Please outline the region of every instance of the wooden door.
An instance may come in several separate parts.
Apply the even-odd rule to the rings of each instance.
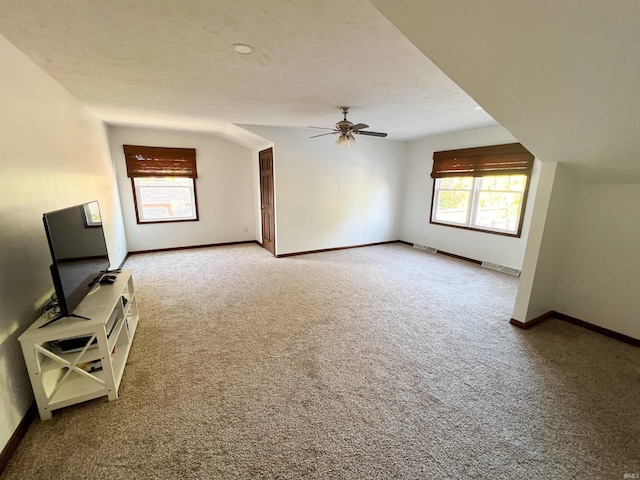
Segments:
[[[261,212],[262,234],[262,246],[275,256],[275,231],[274,198],[273,163],[273,149],[270,148],[259,152],[260,184]]]

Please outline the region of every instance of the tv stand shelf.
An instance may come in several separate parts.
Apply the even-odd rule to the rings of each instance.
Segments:
[[[101,285],[86,296],[73,313],[88,318],[65,317],[45,326],[51,319],[47,313],[42,315],[19,337],[41,420],[51,419],[53,410],[107,395],[110,401],[118,399],[118,391],[139,318],[131,270],[122,270],[113,284]],[[77,338],[83,338],[76,349],[65,349],[57,342]]]

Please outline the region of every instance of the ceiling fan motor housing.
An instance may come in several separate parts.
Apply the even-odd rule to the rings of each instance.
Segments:
[[[353,123],[347,120],[343,120],[335,124],[337,130],[344,131],[349,131],[353,125]]]

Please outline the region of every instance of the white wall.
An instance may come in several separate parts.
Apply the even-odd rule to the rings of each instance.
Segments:
[[[508,237],[431,224],[429,223],[433,188],[433,180],[430,176],[433,163],[433,153],[437,151],[511,143],[518,142],[508,131],[499,126],[493,126],[431,137],[411,142],[409,146],[409,156],[402,222],[402,239],[411,243],[416,243],[433,247],[443,251],[478,260],[491,262],[521,270],[531,216],[531,210],[534,203],[537,186],[539,165],[534,168],[529,189],[529,193],[521,238]]]
[[[42,221],[42,213],[96,199],[100,202],[106,239],[112,267],[118,265],[125,255],[124,232],[104,125],[83,105],[0,35],[0,63],[2,67],[0,79],[0,232],[0,302],[2,309],[0,316],[0,449],[4,447],[31,403],[33,396],[17,337],[37,318],[39,309],[53,290],[49,269],[51,260]]]
[[[556,310],[550,300],[554,299],[557,294],[557,282],[567,274],[562,267],[563,259],[568,252],[566,242],[574,234],[571,227],[572,220],[575,216],[575,184],[567,170],[566,166],[562,164],[557,164],[542,240],[538,253],[538,257],[528,310],[526,317],[527,321],[537,317],[551,310]]]
[[[524,323],[550,311],[556,311],[640,340],[640,297],[638,293],[640,286],[640,216],[634,210],[640,203],[640,185],[580,184],[575,182],[565,165],[545,162],[526,255],[513,317]]]
[[[244,127],[273,142],[276,198],[276,244],[277,254],[281,254],[398,240],[400,236],[400,219],[406,150],[406,143],[377,138],[357,137],[356,144],[349,148],[342,148],[335,145],[335,137],[331,136],[309,139],[310,133],[307,129],[250,126]]]
[[[562,185],[567,186],[569,181],[564,170],[556,162],[545,162],[540,165],[539,180],[537,187],[535,204],[531,210],[532,216],[523,263],[523,267],[514,309],[513,318],[521,322],[526,322],[552,310],[552,291],[559,273],[559,259],[561,255],[568,217],[568,205],[561,205],[567,189],[562,189]],[[553,201],[558,208],[554,210],[551,206]]]
[[[564,241],[563,257],[558,277],[554,287],[553,310],[557,311],[640,340],[640,215],[637,210],[640,203],[640,185],[594,185],[586,184],[574,187],[572,195],[574,199],[568,233]],[[561,208],[561,204],[554,207]]]
[[[257,199],[254,192],[254,164],[252,160],[252,150],[212,134],[118,126],[110,126],[109,139],[116,169],[129,251],[136,251],[254,240],[256,236]],[[156,224],[137,224],[131,182],[126,173],[126,165],[123,150],[123,144],[166,147],[195,148],[198,174],[196,185],[199,221]]]

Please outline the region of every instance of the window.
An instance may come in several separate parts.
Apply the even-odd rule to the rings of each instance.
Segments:
[[[435,152],[433,170],[431,175],[434,179],[434,186],[430,223],[518,237],[521,232],[529,180],[534,156],[519,144],[495,146],[442,152]]]
[[[432,214],[432,223],[441,223],[511,234],[517,234],[527,179],[527,175],[496,175],[475,178],[471,177],[459,177],[439,178],[435,180],[434,206]]]
[[[84,222],[87,227],[101,226],[102,224],[101,216],[98,202],[94,201],[83,205],[84,211]]]
[[[142,223],[150,223],[184,221],[198,221],[198,216],[195,181],[197,174],[194,149],[152,147],[123,145],[127,167],[127,175],[131,178],[137,222]]]
[[[133,179],[136,206],[139,222],[175,221],[180,220],[196,220],[196,209],[194,181],[192,178],[176,177],[141,177]]]

